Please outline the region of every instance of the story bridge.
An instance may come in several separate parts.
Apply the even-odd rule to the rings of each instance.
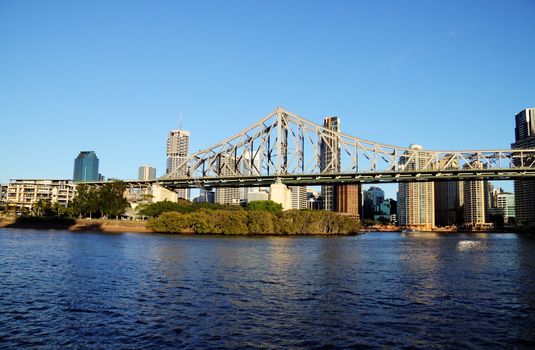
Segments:
[[[535,149],[507,149],[485,150],[443,151],[425,150],[418,146],[401,147],[374,142],[332,130],[303,118],[279,107],[254,124],[216,144],[192,154],[182,160],[175,170],[153,181],[125,181],[130,184],[141,186],[157,183],[169,189],[188,188],[241,187],[268,186],[275,183],[290,185],[310,185],[426,181],[439,181],[477,179],[505,180],[535,178]]]

